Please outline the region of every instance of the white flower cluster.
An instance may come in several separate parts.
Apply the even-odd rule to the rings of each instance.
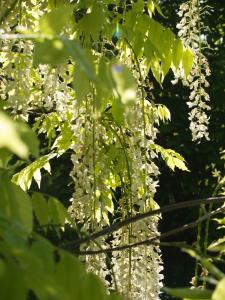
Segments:
[[[74,182],[74,192],[69,210],[72,216],[79,222],[83,224],[82,231],[88,232],[102,228],[105,225],[109,224],[108,212],[113,213],[112,191],[111,190],[113,183],[113,176],[111,175],[110,168],[106,166],[107,158],[103,145],[109,143],[109,140],[110,132],[107,133],[105,127],[93,120],[91,111],[85,107],[76,108],[74,117],[75,123],[71,126],[74,133],[75,141],[72,147],[73,153],[71,157],[74,167],[70,174]],[[85,261],[88,271],[92,272],[101,277],[104,283],[109,286],[108,278],[112,277],[112,270],[107,265],[107,256],[103,254],[91,256],[86,256]],[[82,246],[82,250],[99,250],[99,246],[103,249],[110,245],[106,243],[104,238],[101,238],[97,244],[92,243],[88,246]],[[92,106],[89,98],[89,103],[88,107]],[[113,143],[113,137],[110,142]]]
[[[193,49],[195,57],[192,69],[188,77],[184,79],[184,75],[178,74],[177,79],[173,82],[176,83],[180,75],[183,79],[184,84],[190,87],[191,91],[187,105],[191,110],[189,114],[190,125],[190,129],[192,133],[192,139],[196,141],[204,138],[209,141],[208,125],[209,123],[209,118],[206,112],[211,109],[209,105],[210,98],[206,90],[209,86],[207,78],[211,74],[207,58],[206,58],[202,52],[203,39],[201,31],[202,24],[201,19],[201,9],[199,0],[191,0],[182,4],[178,13],[181,18],[180,23],[176,26],[179,30],[178,34],[183,41],[184,45]]]
[[[145,131],[143,127],[143,117],[140,112],[143,104],[141,99],[137,100],[136,108],[127,113],[127,128],[118,129],[115,125],[114,132],[108,128],[113,124],[104,126],[99,120],[94,119],[90,108],[92,99],[87,99],[88,103],[84,103],[77,111],[72,129],[74,133],[75,141],[72,147],[73,153],[71,158],[74,165],[71,175],[74,181],[75,189],[69,210],[76,219],[83,224],[83,231],[96,230],[109,223],[108,214],[119,213],[123,219],[135,214],[153,209],[154,203],[153,199],[158,183],[159,170],[153,160],[157,156],[150,148],[156,137],[158,131],[154,124],[159,121],[153,105],[145,99]],[[103,254],[92,257],[87,256],[86,261],[88,269],[101,276],[105,282],[107,276],[112,278],[112,283],[108,287],[113,290],[118,288],[119,292],[129,295],[131,299],[158,299],[162,282],[162,263],[159,247],[143,246],[129,251],[112,252],[111,267],[106,269],[106,259]],[[132,226],[132,230],[126,228],[115,233],[111,242],[101,241],[101,247],[120,246],[149,239],[159,234],[157,228],[159,218],[158,216],[146,222],[141,222]],[[118,210],[114,211],[113,193],[119,186],[122,190],[121,199],[114,199],[119,205]],[[97,250],[97,245],[85,247],[86,250]],[[93,154],[96,159],[93,163]]]
[[[132,133],[127,140],[129,147],[129,153],[131,170],[131,200],[133,205],[137,209],[133,209],[132,213],[150,211],[153,207],[153,199],[158,183],[157,178],[159,174],[159,170],[153,160],[157,156],[154,152],[150,150],[150,145],[154,143],[158,131],[155,125],[158,121],[158,117],[154,110],[154,105],[144,99],[145,111],[145,130],[143,127],[143,116],[141,113],[143,102],[139,98],[135,112],[135,116],[132,117],[132,123],[129,127]],[[128,295],[132,299],[145,299],[152,300],[159,299],[160,290],[162,283],[163,276],[161,272],[163,269],[159,247],[147,246],[142,246],[134,249],[121,252],[113,252],[113,263],[117,286],[124,295]],[[149,239],[159,234],[157,229],[159,217],[157,216],[148,221],[135,223],[130,227],[116,233],[112,242],[113,246],[121,246],[125,244],[134,243]],[[127,217],[127,213],[124,213],[124,217]]]
[[[160,289],[162,286],[163,275],[161,273],[163,269],[160,251],[159,247],[150,245],[146,246],[141,246],[123,251],[119,251],[113,252],[112,262],[113,262],[115,278],[114,279],[114,287],[117,287],[120,292],[130,299],[140,300],[144,299],[151,300],[159,300]],[[122,229],[115,233],[112,244],[114,247],[121,246],[125,244],[141,242],[141,241],[152,238],[158,234],[157,226],[158,222],[158,217],[154,217],[150,222],[143,221],[133,225],[128,229]]]
[[[103,254],[91,255],[87,255],[84,262],[86,265],[88,273],[89,272],[91,272],[100,277],[104,283],[106,287],[110,288],[110,284],[108,279],[113,277],[113,274],[112,269],[109,268],[109,263],[110,259],[108,258],[107,254],[101,253]],[[83,250],[99,250],[99,244],[101,248],[102,249],[106,249],[104,248],[108,246],[104,238],[100,238],[95,241],[96,242],[91,242],[89,246],[88,247],[84,246],[83,245]],[[81,262],[83,259],[83,257],[81,257]]]
[[[65,118],[66,111],[74,98],[74,91],[67,85],[70,81],[69,66],[67,65],[56,68],[52,68],[46,65],[41,65],[35,69],[33,65],[33,52],[34,46],[33,42],[28,40],[4,39],[0,39],[0,62],[1,66],[0,71],[0,99],[6,101],[10,105],[15,116],[19,115],[27,119],[30,112],[41,109],[46,111],[57,110],[62,118]],[[18,26],[27,26],[31,29],[36,29],[38,20],[43,14],[47,10],[46,3],[39,1],[32,1],[30,2],[22,2],[21,7],[8,17],[1,27],[0,34],[11,34],[16,32]],[[25,15],[26,18],[21,17],[15,18],[15,15]],[[29,24],[26,24],[27,20],[29,20]]]

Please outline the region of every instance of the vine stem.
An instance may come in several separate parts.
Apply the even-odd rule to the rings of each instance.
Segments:
[[[125,138],[121,128],[116,124],[118,128],[119,128],[122,135],[122,139],[116,130],[113,126],[108,124],[109,127],[108,127],[116,136],[122,148],[122,152],[123,151],[126,163],[127,170],[129,183],[130,189],[130,197],[132,197],[131,189],[132,185],[132,180],[130,168],[128,157],[125,145]],[[127,208],[130,206],[126,202]]]
[[[220,196],[222,197],[212,197],[181,202],[179,203],[168,205],[156,210],[152,210],[142,214],[138,214],[132,217],[119,222],[117,222],[101,230],[97,231],[90,235],[82,238],[76,241],[65,243],[64,246],[67,247],[72,248],[84,243],[87,243],[99,237],[110,234],[114,232],[119,230],[119,229],[146,218],[163,213],[169,212],[185,208],[197,206],[203,204],[217,203],[217,204],[221,203],[225,201],[225,196]]]
[[[129,190],[130,198],[130,205],[127,205],[128,215],[130,217],[132,217],[133,202],[132,195],[132,178],[130,168],[127,151],[126,152],[125,141],[125,137],[122,129],[121,126],[117,125],[120,131],[122,138],[122,140],[120,140],[121,146],[122,146],[126,162],[129,181],[130,188],[129,186],[130,192]],[[128,253],[129,259],[129,275],[128,290],[131,291],[131,286],[132,268],[132,253],[130,248]],[[128,242],[131,243],[132,237],[132,224],[130,224],[128,230]],[[116,136],[120,139],[119,135]],[[116,131],[117,130],[113,131],[116,132]]]
[[[144,194],[146,198],[147,187],[146,184],[147,169],[147,165],[146,146],[146,122],[145,117],[146,113],[145,110],[145,102],[144,91],[143,87],[144,81],[141,70],[139,60],[138,62],[138,58],[132,46],[129,41],[125,38],[125,41],[128,45],[132,51],[134,56],[134,59],[138,69],[141,85],[140,87],[142,100],[142,109],[143,127],[143,135],[144,153],[144,162],[145,166],[144,171]]]
[[[202,50],[201,31],[201,27],[200,4],[199,0],[197,0],[197,14],[198,22],[197,20],[198,34],[198,46],[199,56],[199,60],[197,60],[198,73],[199,79],[200,77],[199,84],[199,90],[200,102],[202,97],[201,91],[202,83],[201,75],[202,73],[201,61],[202,57]],[[200,251],[202,247],[201,243],[201,239],[202,225],[200,222],[197,229],[197,238],[196,245],[198,250]],[[197,287],[198,285],[198,280],[199,264],[196,258],[195,267],[195,275],[194,286]],[[203,210],[205,210],[205,205],[204,205],[199,208],[199,217],[200,219],[203,213]],[[204,249],[205,247],[207,238],[205,235],[203,243],[203,250],[205,253],[206,249]],[[206,283],[204,280],[203,285],[207,284]],[[206,220],[206,223],[208,223],[208,220]],[[210,226],[206,225],[206,228]],[[207,231],[207,229],[204,230]],[[211,212],[210,210],[209,213]]]
[[[136,54],[132,46],[129,41],[125,38],[125,41],[128,45],[132,51],[134,56],[135,61],[138,69],[141,85],[142,104],[142,109],[143,127],[143,135],[144,153],[144,206],[146,209],[146,203],[147,187],[146,183],[147,171],[147,165],[146,146],[146,129],[145,110],[145,103],[144,96],[143,83],[143,79],[140,66],[137,55]],[[132,234],[132,228],[130,224],[129,229],[129,236],[133,235]],[[129,252],[129,260],[131,261],[131,252]],[[131,202],[131,206],[132,208],[132,204]],[[131,264],[131,262],[129,263]]]
[[[119,129],[122,137],[123,144],[122,145],[125,157],[127,168],[128,175],[129,181],[130,197],[130,210],[129,215],[131,218],[132,214],[133,201],[132,196],[132,179],[130,167],[128,156],[125,146],[125,137],[122,129],[121,126],[116,125],[120,128]]]
[[[120,136],[117,131],[112,127],[114,126],[109,125],[109,129],[115,134],[121,145],[124,155],[126,163],[128,178],[129,182],[129,186],[130,192],[129,190],[130,198],[130,205],[127,199],[126,202],[126,203],[128,215],[129,218],[132,217],[132,208],[133,204],[132,197],[132,179],[129,161],[127,151],[126,152],[125,137],[122,128],[114,121],[119,130],[122,137],[122,139]],[[132,256],[131,249],[129,249],[128,257],[129,261],[129,275],[128,290],[131,291],[131,286],[132,266]],[[131,243],[132,235],[132,224],[130,224],[128,230],[128,243]]]
[[[202,226],[201,222],[200,222],[197,227],[197,236],[196,247],[199,252],[201,249],[201,232]],[[197,259],[195,262],[195,273],[194,282],[194,286],[197,287],[198,283],[198,275],[199,265]],[[201,219],[203,213],[203,209],[202,204],[199,208],[199,219]]]
[[[95,136],[96,129],[95,118],[95,108],[94,89],[93,87],[93,91],[92,108],[92,123],[93,121],[92,128],[92,155],[93,173],[93,188],[94,192],[93,197],[93,212],[94,222],[96,218],[96,157]]]

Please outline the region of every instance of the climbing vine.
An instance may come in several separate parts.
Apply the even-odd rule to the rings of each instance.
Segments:
[[[1,119],[9,125],[11,136],[15,136],[16,150],[9,139],[3,146],[23,158],[29,159],[17,166],[7,159],[4,174],[8,175],[7,184],[29,202],[31,197],[29,224],[22,224],[30,227],[26,237],[32,232],[32,210],[37,224],[41,227],[50,226],[61,236],[67,227],[71,227],[81,240],[93,233],[160,208],[153,198],[159,185],[158,177],[160,173],[158,162],[161,158],[172,171],[177,169],[188,171],[185,159],[175,151],[157,144],[157,136],[160,131],[160,124],[172,121],[167,106],[154,102],[151,91],[154,87],[148,76],[150,72],[161,87],[168,72],[173,72],[176,79],[180,78],[192,90],[188,104],[192,110],[189,115],[193,140],[208,139],[207,127],[208,121],[205,111],[210,109],[208,103],[209,97],[204,88],[209,86],[206,78],[210,73],[207,60],[202,52],[200,6],[199,1],[190,1],[182,5],[179,14],[183,18],[178,26],[180,30],[177,36],[169,29],[162,26],[155,18],[156,13],[164,16],[156,0],[142,1],[100,1],[50,1],[22,1],[1,2],[0,29],[0,71]],[[95,299],[107,299],[115,296],[115,291],[130,299],[159,299],[163,276],[163,265],[159,244],[158,223],[161,217],[160,212],[151,217],[128,223],[116,230],[79,244],[70,252],[77,254],[88,270],[101,278],[111,295],[107,296],[105,291]],[[66,209],[56,198],[42,194],[41,183],[43,171],[51,173],[51,161],[69,154],[72,164],[70,175],[74,191]],[[40,299],[46,299],[52,293],[52,299],[59,299],[56,287],[58,273],[61,281],[65,266],[78,264],[67,252],[60,252],[60,260],[49,274],[57,273],[54,282],[47,278],[54,291],[42,290],[41,285],[33,286],[28,279],[30,272],[25,273],[24,291],[30,290]],[[36,249],[42,245],[47,249],[52,264],[54,247],[39,237],[32,246],[26,245],[31,261],[26,262],[26,255],[17,257],[22,269],[26,270],[28,262],[32,265]],[[34,130],[39,138],[47,140],[47,146],[39,152],[37,139]],[[30,190],[33,179],[41,190],[35,193]],[[87,287],[92,282],[79,264],[80,273],[86,274]],[[23,223],[24,212],[17,216],[17,221]],[[32,126],[32,132],[26,124],[22,130],[22,120]],[[16,217],[13,207],[8,217]],[[5,115],[6,111],[14,119],[14,123]],[[100,285],[100,281],[93,276],[92,281]],[[155,240],[150,244],[141,242]],[[69,294],[67,299],[75,299]],[[125,247],[134,244],[138,247]],[[81,293],[85,293],[85,284]],[[116,248],[111,252],[107,250]]]

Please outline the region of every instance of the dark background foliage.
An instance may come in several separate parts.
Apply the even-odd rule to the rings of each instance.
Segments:
[[[220,151],[225,148],[225,57],[225,45],[224,41],[225,31],[225,0],[209,0],[207,1],[200,1],[209,6],[208,10],[210,14],[203,14],[203,21],[205,26],[204,33],[211,48],[203,50],[208,59],[212,73],[208,90],[211,99],[210,126],[209,130],[210,134],[210,141],[204,142],[197,144],[191,141],[191,135],[188,129],[188,110],[185,102],[187,101],[189,91],[184,89],[181,85],[171,85],[172,75],[166,78],[163,87],[162,91],[156,82],[154,92],[156,102],[163,103],[170,109],[172,117],[171,123],[161,128],[158,143],[167,148],[174,149],[183,155],[187,161],[191,173],[177,171],[173,174],[162,164],[160,179],[160,187],[156,196],[156,199],[161,206],[172,203],[191,200],[199,198],[212,196],[217,181],[212,175],[214,168],[223,171],[224,169],[223,163],[220,158]],[[184,286],[188,285],[194,273],[194,264],[190,258],[179,250],[172,248],[162,249],[165,266],[165,285],[170,286]],[[185,209],[176,213],[164,215],[160,225],[161,232],[181,226],[186,223],[191,221],[198,216],[198,208]],[[166,19],[159,16],[160,21],[177,33],[176,25],[178,21],[177,13],[180,4],[184,1],[165,0],[161,0],[160,3],[163,13],[168,17]],[[191,230],[177,237],[172,240],[194,243],[196,239],[196,230]],[[215,239],[217,233],[214,229],[213,222],[211,222],[210,233],[211,240]]]

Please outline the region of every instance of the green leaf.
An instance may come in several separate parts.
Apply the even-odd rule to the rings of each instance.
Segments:
[[[173,170],[174,172],[175,167],[176,167],[184,171],[189,171],[186,165],[185,159],[178,153],[175,151],[171,149],[166,149],[156,144],[152,144],[151,147],[151,149],[153,149],[157,152],[155,153],[160,153],[163,160],[165,160],[165,161],[169,168]]]
[[[186,77],[188,76],[192,68],[194,61],[194,55],[192,51],[188,48],[184,50],[183,54],[182,63]]]
[[[63,251],[60,251],[60,259],[56,267],[55,277],[55,281],[56,283],[59,287],[59,292],[61,296],[61,299],[76,300],[84,300],[84,299],[80,297],[82,288],[83,288],[81,284],[85,279],[86,275],[84,269],[84,268],[77,258],[70,254]]]
[[[44,264],[45,272],[52,273],[54,272],[55,267],[54,254],[54,250],[55,250],[51,244],[48,240],[41,237],[38,237],[38,239],[32,243],[31,249],[30,250],[34,256],[39,258],[43,263]]]
[[[6,168],[8,164],[8,163],[12,157],[12,153],[8,150],[5,148],[0,148],[0,168]]]
[[[154,1],[152,0],[148,0],[147,6],[149,14],[151,15],[154,14],[155,8]]]
[[[57,8],[48,13],[43,15],[40,20],[39,23],[39,29],[42,33],[47,35],[54,36],[59,35],[60,33],[68,23],[68,22],[72,20],[73,10],[68,6],[61,6]]]
[[[111,111],[114,119],[119,125],[123,125],[125,120],[124,113],[125,115],[125,108],[123,104],[121,103],[120,99],[114,99],[114,102],[113,100]]]
[[[138,59],[139,58],[142,56],[143,42],[143,37],[141,32],[139,33],[137,33],[133,38],[132,43],[132,47],[134,52]]]
[[[90,300],[88,299],[95,300],[102,300],[105,298],[106,290],[103,284],[96,275],[92,274],[87,274],[82,282],[81,298],[79,299],[86,300]]]
[[[29,151],[33,156],[38,157],[39,153],[39,142],[35,133],[28,125],[22,122],[18,122],[15,124],[16,128],[16,129],[20,136],[23,142],[24,141],[28,147]]]
[[[38,134],[45,133],[46,133],[47,136],[49,141],[49,148],[51,144],[51,140],[55,138],[56,136],[56,132],[61,124],[62,124],[62,120],[58,114],[59,113],[53,112],[39,118],[37,120],[34,126],[34,130],[38,130]]]
[[[225,298],[225,278],[221,279],[223,280],[220,280],[216,287],[215,291],[214,291],[212,296],[212,300],[224,300]]]
[[[220,251],[224,251],[225,249],[225,237],[223,237],[212,243],[208,246],[208,250],[213,252],[216,251],[214,252]],[[225,221],[223,218],[223,222]]]
[[[202,300],[205,299],[209,300],[211,299],[212,291],[208,289],[204,289],[194,288],[193,289],[187,288],[163,288],[164,291],[170,295],[181,298],[194,299]]]
[[[126,67],[121,65],[116,64],[112,66],[112,76],[114,80],[116,89],[120,97],[123,104],[128,105],[134,103],[136,100],[136,91],[137,87],[134,79],[130,70]]]
[[[27,158],[27,157],[29,153],[28,147],[25,142],[24,142],[20,136],[16,122],[12,121],[7,115],[0,111],[0,148],[4,147],[8,149],[22,158]]]
[[[122,300],[121,296],[120,296],[116,294],[112,294],[108,295],[106,299],[109,300]]]
[[[12,180],[14,183],[18,185],[25,191],[29,189],[31,185],[33,177],[35,179],[39,187],[40,187],[41,179],[41,175],[40,171],[42,168],[49,172],[50,174],[50,169],[49,160],[53,159],[57,154],[55,153],[51,153],[49,154],[44,156],[35,161],[13,176]]]
[[[164,37],[164,30],[165,28],[160,24],[156,21],[152,19],[150,19],[149,22],[149,38],[151,42],[157,50],[158,52],[158,57],[156,58],[160,59],[160,56],[163,56],[164,52],[164,51],[168,51],[168,49],[165,49],[162,44],[162,41]]]
[[[183,54],[183,47],[182,43],[180,39],[176,39],[173,46],[172,55],[172,61],[175,68],[178,69],[181,62],[182,62]]]
[[[108,197],[106,194],[105,197],[103,199],[104,206],[106,210],[112,214],[113,214],[114,210],[114,205],[112,200],[112,196],[111,198],[109,194]]]
[[[213,275],[218,279],[220,280],[224,278],[225,276],[225,274],[221,271],[211,262],[209,258],[203,257],[202,257],[195,251],[191,249],[183,249],[183,251],[187,253],[194,258],[199,261],[200,261],[203,266]]]
[[[152,56],[151,63],[151,70],[153,75],[160,85],[161,85],[161,78],[162,72],[159,60],[155,54],[153,58]]]
[[[164,105],[158,105],[157,109],[159,117],[162,121],[171,120],[171,116],[170,112],[166,106]]]
[[[6,267],[4,262],[1,260],[0,259],[0,278],[1,278],[1,277],[4,273],[5,271],[5,267]],[[1,279],[0,279],[0,280],[1,280]]]
[[[90,51],[89,54],[86,49],[86,52],[78,42],[67,39],[63,39],[64,44],[67,50],[67,52],[74,60],[74,61],[78,63],[80,67],[84,72],[89,79],[90,80],[94,81],[96,80],[96,76],[94,70],[91,59],[92,59]]]
[[[1,293],[0,298],[2,300],[15,300],[13,299],[20,300],[26,300],[27,298],[28,291],[25,285],[24,279],[23,278],[23,274],[19,268],[18,265],[14,264],[13,263],[8,261],[4,265],[4,272],[0,273],[0,289]]]
[[[20,258],[20,262],[23,272],[25,280],[27,286],[35,295],[38,299],[49,300],[61,300],[57,297],[58,293],[57,292],[58,288],[54,282],[54,270],[53,266],[54,259],[53,254],[54,248],[46,241],[42,241],[42,245],[39,240],[38,242],[34,242],[33,246],[22,256]]]
[[[162,82],[163,81],[165,77],[169,71],[169,70],[171,66],[172,58],[172,54],[170,50],[167,56],[166,54],[166,56],[162,58],[161,63],[162,78]]]
[[[90,52],[84,50],[79,43],[73,40],[70,40],[66,38],[59,39],[45,39],[36,43],[34,51],[34,56],[33,58],[34,62],[34,66],[38,66],[40,64],[49,64],[53,66],[64,62],[70,57],[74,59],[74,61],[78,63],[80,68],[88,78],[90,80],[95,81],[96,77],[92,63],[92,56]]]
[[[154,3],[157,10],[160,15],[166,18],[161,9],[158,3],[158,0],[154,0]]]
[[[81,105],[82,103],[86,98],[89,93],[93,91],[92,90],[90,82],[84,71],[80,68],[78,63],[75,72],[75,74],[73,84],[74,89],[76,93],[76,97],[78,101],[78,104]]]
[[[66,152],[71,146],[74,140],[74,133],[71,128],[71,126],[68,122],[64,122],[60,127],[61,132],[59,136],[55,141],[52,147],[52,149],[55,148],[57,148],[57,152],[61,155],[61,154]]]
[[[32,230],[33,222],[33,218],[31,201],[28,195],[22,190],[14,184],[7,179],[3,178],[1,178],[0,185],[0,211],[4,214],[9,218],[23,226],[27,234],[29,234]]]
[[[155,47],[149,39],[147,39],[144,45],[144,54],[146,58],[146,62],[147,72],[148,74],[151,64],[151,60],[154,55],[155,50],[156,51]]]
[[[32,200],[33,208],[35,216],[38,221],[40,225],[44,225],[49,224],[50,220],[49,218],[49,214],[48,205],[46,200],[42,194],[40,193],[36,193],[35,191],[32,196]]]
[[[93,1],[91,7],[89,7],[90,12],[85,15],[79,22],[77,25],[81,32],[82,30],[84,34],[84,36],[88,41],[91,37],[93,40],[97,40],[99,38],[100,32],[106,20],[106,17],[104,13],[104,7],[103,3],[102,5],[97,1]]]
[[[64,63],[69,57],[67,50],[62,40],[58,39],[45,39],[43,40],[35,43],[35,45],[33,57],[33,61],[34,67],[36,67],[40,64],[50,64],[51,66],[55,66],[58,64]]]
[[[61,225],[63,226],[68,218],[68,213],[66,209],[60,201],[53,197],[50,197],[48,201],[48,209],[50,217],[51,220],[53,224]]]

